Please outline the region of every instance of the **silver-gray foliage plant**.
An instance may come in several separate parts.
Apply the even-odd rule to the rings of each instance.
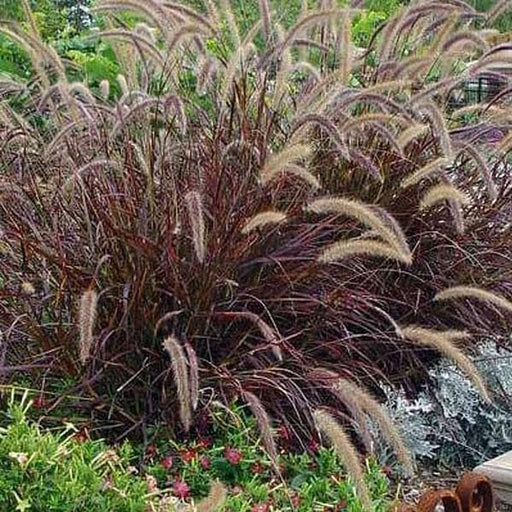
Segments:
[[[499,454],[512,449],[512,352],[497,346],[493,341],[481,344],[473,360],[493,394],[493,404],[485,402],[462,372],[448,362],[443,361],[430,371],[431,384],[413,398],[408,398],[403,390],[385,385],[381,386],[386,397],[385,405],[392,419],[397,426],[413,456],[418,460],[435,462],[439,465],[462,465],[471,467]],[[383,441],[377,434],[376,451],[385,461],[390,456],[385,450]]]

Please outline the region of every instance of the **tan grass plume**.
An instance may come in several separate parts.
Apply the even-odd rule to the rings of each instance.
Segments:
[[[184,198],[192,233],[192,240],[196,256],[199,262],[203,263],[206,255],[206,229],[204,219],[203,204],[201,195],[197,190],[192,190],[186,194]]]
[[[481,288],[468,286],[454,286],[441,291],[434,298],[435,301],[442,301],[463,298],[473,298],[495,306],[508,312],[512,313],[512,302],[501,296],[487,290]]]
[[[178,399],[180,406],[180,419],[186,432],[189,431],[191,424],[191,402],[189,376],[187,369],[187,360],[181,343],[173,336],[168,336],[163,343],[163,347],[170,357],[174,380],[176,386]]]
[[[288,164],[280,168],[276,167],[265,175],[260,177],[261,183],[264,185],[272,181],[278,177],[284,174],[289,174],[297,177],[301,179],[306,183],[310,185],[313,189],[317,190],[321,188],[321,185],[318,179],[309,171],[303,167],[295,164]]]
[[[368,415],[377,422],[385,438],[394,449],[398,459],[410,476],[414,471],[410,454],[403,441],[392,420],[382,406],[369,392],[349,381],[344,379],[341,379],[334,384],[346,395],[351,396]]]
[[[443,157],[441,157],[430,162],[419,169],[413,173],[409,176],[403,179],[401,183],[401,188],[405,189],[412,186],[416,184],[423,179],[431,176],[437,172],[441,171],[449,164],[449,160]]]
[[[328,246],[320,255],[317,259],[323,263],[330,263],[356,256],[363,256],[376,257],[395,260],[404,263],[407,265],[412,265],[412,256],[398,251],[394,248],[383,242],[371,240],[349,240],[334,243]]]
[[[285,213],[276,211],[265,211],[267,212],[262,212],[254,216],[247,221],[242,230],[242,234],[248,234],[256,229],[264,227],[270,224],[279,224],[285,222],[288,216]]]
[[[95,290],[90,289],[84,292],[81,297],[79,315],[80,345],[80,360],[83,366],[87,362],[91,355],[94,339],[94,332],[93,334],[96,318],[98,297]]]
[[[342,461],[350,477],[353,479],[356,490],[365,510],[371,510],[372,507],[369,493],[364,480],[364,472],[359,460],[358,454],[346,432],[333,416],[321,409],[317,409],[313,414],[315,422],[318,428],[328,439]]]
[[[218,512],[225,502],[228,494],[227,490],[223,484],[217,479],[211,486],[210,491],[207,497],[205,498],[195,507],[194,512]]]
[[[420,210],[424,210],[433,206],[440,202],[447,201],[454,201],[461,204],[467,204],[469,201],[468,197],[461,191],[451,184],[439,184],[432,187],[425,193],[420,202],[419,207]]]
[[[277,463],[277,450],[271,420],[265,408],[259,398],[252,393],[244,390],[243,396],[249,407],[256,419],[261,436],[263,444],[273,463]]]
[[[303,144],[296,144],[285,148],[279,152],[272,155],[268,158],[260,174],[260,178],[263,182],[267,181],[278,172],[280,172],[284,167],[297,162],[306,158],[310,155],[312,150],[311,146]]]
[[[467,337],[467,332],[461,332],[459,337],[455,335],[456,331],[451,330],[446,333],[442,331],[412,325],[401,329],[406,339],[419,344],[424,345],[437,350],[452,361],[455,364],[465,373],[485,400],[490,401],[489,395],[485,384],[476,368],[467,356],[458,348],[454,345],[454,340]]]
[[[371,206],[359,201],[338,197],[324,197],[316,200],[308,204],[306,210],[319,214],[327,214],[334,213],[351,217],[355,219],[379,235],[382,240],[398,253],[403,253],[404,257],[409,261],[411,254],[406,242],[406,238],[397,222],[390,222],[388,226],[381,217],[372,210]],[[387,214],[386,219],[391,216]]]

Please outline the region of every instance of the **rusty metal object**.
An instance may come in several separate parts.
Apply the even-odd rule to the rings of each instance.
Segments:
[[[476,473],[467,473],[462,478],[456,488],[456,492],[460,499],[462,512],[492,512],[494,505],[494,494],[491,482],[487,476]]]
[[[444,489],[440,490],[429,491],[421,497],[416,507],[402,504],[395,508],[396,512],[435,512],[438,505],[443,505],[444,512],[493,512],[494,504],[494,494],[491,482],[485,475],[474,473],[466,473],[460,480],[455,490]]]

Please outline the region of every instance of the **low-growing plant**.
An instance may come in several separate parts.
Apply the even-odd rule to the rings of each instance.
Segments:
[[[385,512],[390,504],[390,493],[387,478],[374,461],[365,462],[365,478],[372,504],[364,508],[334,451],[316,446],[309,454],[293,455],[283,448],[279,453],[280,477],[272,469],[273,463],[259,441],[257,427],[253,418],[240,408],[219,409],[210,417],[208,435],[187,443],[173,442],[160,435],[143,447],[125,442],[115,449],[98,440],[91,440],[86,431],[77,429],[71,424],[48,431],[29,418],[31,402],[25,393],[19,402],[12,397],[0,419],[0,504],[3,510],[45,512],[111,511],[172,512],[180,510],[190,512],[212,512],[216,510],[227,512],[311,511],[319,508],[357,512]]]
[[[246,32],[240,30],[228,1],[208,2],[207,14],[173,2],[102,1],[96,7],[111,25],[97,36],[114,41],[122,73],[117,80],[121,95],[113,94],[110,81],[101,81],[99,94],[67,78],[65,65],[51,47],[43,42],[26,6],[27,28],[13,25],[0,29],[29,53],[37,79],[7,94],[1,106],[0,265],[0,327],[4,333],[2,374],[7,378],[28,369],[40,385],[57,376],[72,377],[76,383],[67,393],[84,397],[75,404],[112,437],[143,435],[149,425],[163,421],[178,435],[199,428],[198,420],[214,401],[247,403],[255,416],[268,454],[275,453],[274,426],[287,424],[295,441],[304,444],[318,428],[332,434],[330,417],[354,427],[358,446],[368,446],[366,417],[373,414],[396,451],[408,457],[386,414],[369,391],[379,379],[419,381],[436,353],[449,357],[469,375],[485,397],[485,384],[464,352],[470,334],[505,333],[510,327],[511,196],[507,103],[508,89],[491,101],[453,111],[450,92],[470,79],[489,74],[508,48],[491,48],[481,15],[464,2],[423,2],[399,11],[373,38],[365,55],[355,55],[350,24],[358,6],[308,9],[288,31],[274,22],[266,1],[260,2],[260,21]],[[117,13],[132,10],[145,20],[130,29],[118,23]],[[65,399],[66,394],[46,404],[49,412]]]
[[[492,458],[512,449],[512,381],[510,371],[511,352],[506,348],[497,346],[495,342],[487,342],[480,345],[477,352],[472,359],[479,372],[492,386],[495,391],[493,404],[483,400],[462,372],[456,367],[443,361],[429,371],[429,387],[424,387],[419,394],[413,397],[407,395],[404,390],[384,386],[386,399],[385,406],[404,440],[414,457],[425,465],[434,465],[438,468],[446,468],[452,470],[457,467],[472,468]],[[382,439],[377,444],[383,463],[391,460],[389,452],[385,447],[385,443]]]

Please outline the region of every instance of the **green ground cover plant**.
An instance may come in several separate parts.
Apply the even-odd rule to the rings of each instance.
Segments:
[[[354,486],[343,470],[340,460],[332,449],[311,446],[310,452],[299,455],[288,454],[286,437],[279,456],[280,478],[272,469],[273,463],[259,442],[257,427],[252,417],[239,408],[227,409],[219,408],[210,419],[208,435],[182,444],[158,436],[158,441],[141,448],[126,442],[115,449],[98,440],[91,440],[87,433],[69,424],[64,428],[45,429],[29,418],[31,403],[25,394],[19,402],[12,395],[0,421],[0,502],[2,510],[44,512],[78,512],[83,510],[109,512],[173,512],[181,510],[208,512],[212,510],[240,512],[335,510],[358,512],[365,510],[355,492]],[[367,460],[365,478],[372,497],[372,511],[383,512],[389,508],[391,498],[387,477],[374,461]],[[226,499],[212,500],[212,482],[223,482],[220,498],[226,493]]]
[[[40,393],[47,414],[65,403],[93,425],[95,434],[115,440],[144,438],[155,425],[164,425],[172,439],[200,436],[202,416],[211,412],[213,402],[246,404],[254,416],[270,459],[277,460],[276,430],[285,426],[296,446],[305,448],[320,432],[341,454],[362,499],[369,500],[356,450],[371,452],[367,418],[373,416],[404,467],[411,472],[411,460],[393,423],[372,393],[382,380],[414,390],[428,375],[428,365],[442,355],[455,362],[486,401],[493,395],[467,354],[473,338],[490,334],[505,341],[511,325],[511,222],[512,188],[510,166],[509,89],[471,105],[454,106],[453,95],[469,81],[483,77],[504,78],[494,67],[506,60],[508,45],[493,46],[486,16],[462,1],[414,3],[396,13],[370,39],[366,52],[358,52],[351,37],[360,2],[341,7],[323,3],[305,9],[288,29],[266,1],[258,2],[259,18],[251,28],[239,23],[228,1],[208,3],[208,14],[176,2],[99,1],[94,14],[107,20],[96,41],[110,43],[120,72],[114,81],[107,76],[94,87],[68,77],[68,64],[42,37],[26,3],[24,24],[9,23],[0,29],[30,57],[33,80],[2,80],[0,111],[0,277],[1,376],[7,381],[22,373]],[[46,391],[63,379],[71,385],[57,396]]]

